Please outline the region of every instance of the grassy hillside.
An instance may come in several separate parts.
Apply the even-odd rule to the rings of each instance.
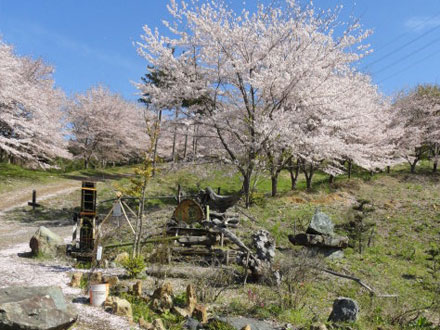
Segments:
[[[428,163],[422,163],[416,174],[411,174],[406,166],[395,168],[390,174],[382,173],[371,176],[367,173],[359,173],[349,180],[342,175],[329,185],[327,175],[316,173],[312,191],[306,191],[304,178],[300,176],[297,190],[291,192],[288,173],[281,173],[278,197],[270,198],[270,179],[262,175],[257,183],[253,206],[245,211],[250,217],[243,217],[238,235],[247,243],[253,231],[262,228],[268,229],[280,248],[277,258],[278,267],[283,268],[294,260],[298,269],[297,278],[292,283],[292,291],[289,295],[293,302],[280,309],[280,303],[285,304],[288,297],[277,288],[254,284],[248,284],[225,292],[211,308],[214,313],[246,315],[278,320],[300,326],[307,326],[316,321],[326,322],[333,300],[340,296],[350,297],[358,301],[361,310],[360,319],[350,328],[359,329],[434,329],[429,322],[438,322],[440,247],[440,175],[431,173]],[[358,200],[369,200],[374,209],[365,217],[364,222],[372,225],[362,241],[364,249],[360,254],[357,239],[351,240],[352,246],[345,250],[345,258],[338,260],[315,260],[302,252],[302,248],[291,245],[286,235],[305,230],[313,214],[317,208],[331,216],[339,234],[353,236],[349,224],[353,217],[352,205]],[[176,169],[165,168],[149,183],[148,196],[174,195],[178,183],[186,193],[192,194],[207,186],[220,187],[222,193],[231,193],[241,188],[240,176],[232,168],[209,165],[192,165]],[[113,183],[106,183],[98,193],[98,199],[108,198],[117,187],[128,185],[132,168],[124,168],[68,173],[29,171],[3,164],[0,171],[0,189],[5,189],[4,179],[12,185],[20,185],[36,181],[43,182],[90,175],[113,178]],[[372,295],[364,288],[355,282],[312,270],[316,263],[321,267],[357,277],[370,286],[380,295],[393,295],[389,298]],[[169,218],[176,202],[172,198],[149,201],[148,215],[161,213],[164,219]],[[68,206],[73,207],[79,203],[78,195],[71,195]],[[54,203],[53,208],[66,206],[66,197],[62,203]],[[15,212],[16,219],[27,213]]]
[[[327,175],[317,173],[312,191],[306,191],[304,178],[300,177],[297,191],[290,191],[289,174],[283,173],[280,179],[280,196],[274,198],[270,197],[270,179],[264,176],[258,181],[254,204],[247,212],[256,222],[244,217],[240,234],[246,241],[252,231],[262,228],[267,229],[277,241],[278,246],[296,251],[301,249],[288,243],[287,235],[304,230],[317,208],[330,215],[337,226],[337,231],[343,235],[350,235],[348,223],[352,217],[352,205],[358,200],[370,200],[374,210],[363,220],[374,228],[367,232],[362,253],[359,253],[357,241],[353,242],[353,247],[345,250],[345,259],[335,261],[325,260],[324,267],[360,278],[380,295],[390,295],[394,297],[383,297],[373,296],[356,282],[343,279],[326,274],[311,274],[304,278],[303,287],[297,292],[302,308],[279,309],[279,294],[276,289],[255,285],[249,285],[221,301],[230,307],[222,312],[243,314],[276,319],[298,325],[307,325],[313,320],[327,321],[333,299],[339,296],[350,297],[357,300],[361,307],[361,317],[354,328],[365,329],[387,328],[392,329],[412,328],[416,329],[429,328],[429,320],[438,321],[439,314],[430,307],[439,297],[437,273],[439,264],[429,258],[440,251],[440,175],[431,173],[428,163],[423,163],[416,174],[411,174],[405,165],[392,170],[391,174],[382,173],[371,176],[367,173],[361,173],[349,180],[345,177],[339,177],[333,184],[329,184]],[[150,183],[149,195],[174,194],[178,183],[188,192],[194,192],[207,186],[220,187],[222,192],[238,191],[241,187],[239,176],[231,169],[200,166],[184,168],[178,171],[164,171]],[[279,262],[285,262],[287,256],[281,256]],[[249,289],[256,298],[249,299]]]
[[[90,177],[97,179],[118,178],[121,173],[125,174],[129,174],[133,171],[131,167],[119,167],[100,169],[77,170],[73,171],[49,170],[45,171],[40,169],[28,169],[15,165],[0,162],[0,194],[9,190],[18,190],[22,187],[32,184],[45,184],[61,180],[72,179],[76,179],[80,180]]]

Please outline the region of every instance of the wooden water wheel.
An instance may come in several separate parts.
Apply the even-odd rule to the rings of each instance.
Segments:
[[[193,200],[189,199],[183,199],[179,204],[173,213],[173,217],[176,221],[185,223],[190,224],[203,221],[205,217],[204,212],[200,204]]]

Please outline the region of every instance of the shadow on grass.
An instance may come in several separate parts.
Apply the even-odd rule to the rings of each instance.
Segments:
[[[33,259],[34,257],[33,253],[31,252],[33,251],[31,251],[27,252],[17,253],[17,256],[21,258]]]
[[[133,174],[124,174],[110,173],[103,171],[97,170],[89,171],[91,170],[85,171],[86,170],[82,171],[81,171],[77,174],[63,174],[62,177],[67,179],[80,181],[89,180],[103,182],[109,180],[118,180],[126,178],[133,176]]]
[[[73,225],[73,217],[74,213],[79,211],[79,208],[66,208],[62,209],[48,208],[42,207],[35,210],[17,209],[9,213],[11,219],[25,224],[32,225],[44,226],[49,228],[54,227]]]

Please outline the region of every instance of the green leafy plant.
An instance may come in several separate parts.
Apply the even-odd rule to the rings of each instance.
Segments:
[[[142,256],[136,256],[138,257],[124,259],[122,263],[122,265],[128,274],[131,278],[135,278],[144,270],[146,266],[144,260]]]
[[[235,328],[227,323],[217,319],[212,319],[214,320],[210,320],[206,327],[207,330],[234,330]]]
[[[80,288],[83,289],[87,289],[89,286],[89,277],[87,276],[82,276],[80,282]]]

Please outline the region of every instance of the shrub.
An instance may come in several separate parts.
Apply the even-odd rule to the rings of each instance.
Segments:
[[[122,265],[128,274],[130,278],[135,278],[144,270],[146,266],[144,260],[142,256],[132,258],[128,258],[122,261]]]

